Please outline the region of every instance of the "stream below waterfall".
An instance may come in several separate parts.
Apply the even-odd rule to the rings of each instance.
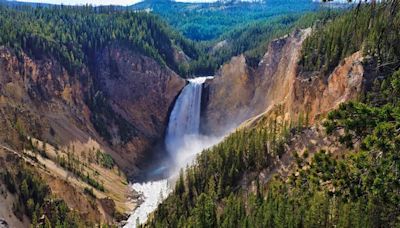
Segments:
[[[130,216],[124,228],[131,228],[136,227],[136,225],[145,223],[149,214],[155,210],[160,202],[171,192],[180,169],[192,163],[198,153],[205,149],[210,147],[221,141],[223,137],[211,137],[200,134],[200,121],[201,101],[203,82],[213,77],[200,77],[188,80],[189,83],[184,87],[177,99],[170,115],[165,140],[165,146],[171,160],[166,167],[165,163],[151,172],[168,172],[168,178],[158,180],[139,183],[134,183],[130,186],[141,195],[140,199],[141,203],[133,212]]]

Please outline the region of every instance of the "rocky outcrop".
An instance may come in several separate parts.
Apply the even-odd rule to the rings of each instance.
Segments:
[[[8,224],[6,220],[2,218],[0,218],[0,228],[9,228]]]
[[[255,70],[248,67],[243,56],[233,58],[230,63],[224,65],[214,80],[207,82],[206,86],[208,93],[204,96],[205,104],[202,117],[205,124],[203,131],[208,134],[220,134],[233,127],[226,123],[232,123],[236,126],[246,119],[252,118],[251,122],[272,114],[276,117],[278,112],[279,119],[289,122],[306,121],[310,124],[326,115],[329,111],[337,107],[340,103],[357,98],[363,88],[364,76],[364,69],[361,62],[362,58],[360,51],[349,57],[327,77],[316,72],[299,73],[298,62],[302,43],[312,30],[305,30],[297,30],[289,35],[271,42],[268,47],[268,51],[264,56]],[[211,132],[207,129],[217,129]]]
[[[237,57],[232,58],[231,62],[222,66],[217,76],[213,80],[209,80],[205,83],[204,88],[202,104],[203,104],[201,117],[202,127],[201,131],[209,133],[211,131],[215,134],[221,134],[221,135],[237,126],[237,124],[243,121],[244,117],[248,116],[249,108],[249,101],[253,98],[254,92],[254,81],[250,72],[250,69],[247,67],[245,57],[242,55]]]
[[[73,138],[83,140],[82,134],[72,134],[79,122],[80,125],[78,129],[82,129],[88,132],[88,122],[85,118],[88,113],[83,97],[85,89],[78,78],[71,77],[62,65],[51,58],[35,60],[22,53],[19,57],[9,49],[4,47],[0,47],[0,121],[3,127],[0,133],[0,140],[7,142],[13,146],[17,145],[16,133],[21,134],[28,134],[52,142],[66,143]],[[71,131],[58,132],[53,132],[52,126],[59,122],[66,129]],[[81,78],[88,78],[88,70],[82,67]],[[55,133],[60,134],[56,137]]]
[[[22,152],[21,138],[32,137],[48,143],[58,149],[75,153],[77,157],[100,150],[111,155],[119,168],[129,175],[137,172],[137,165],[147,158],[154,144],[163,138],[168,119],[168,114],[176,98],[186,82],[167,67],[150,58],[137,53],[122,45],[114,44],[97,53],[95,59],[96,69],[90,69],[84,65],[74,74],[69,73],[62,64],[50,56],[43,55],[41,59],[33,58],[23,52],[18,54],[6,47],[0,47],[0,126],[0,143]],[[106,189],[113,186],[112,181],[116,181],[126,189],[118,189],[121,194],[114,197],[118,199],[116,207],[126,209],[121,203],[129,202],[126,198],[129,185],[120,184],[125,175],[119,173],[117,178],[109,178],[116,175],[116,170],[99,169],[105,171],[99,175],[104,176],[103,183]],[[51,183],[56,183],[50,186],[54,192],[62,192],[61,187],[73,189],[71,183],[58,179],[58,175],[53,175]],[[93,212],[89,217],[98,220],[110,221],[106,212]],[[64,199],[71,208],[77,208],[73,200]],[[105,199],[111,191],[107,191],[100,196]],[[67,197],[69,194],[59,194],[60,197]],[[80,196],[84,197],[82,192],[78,191]],[[112,205],[104,200],[107,205]],[[105,219],[100,217],[106,215]]]
[[[134,170],[133,164],[145,156],[143,153],[151,149],[152,145],[162,138],[168,122],[169,111],[180,90],[184,87],[185,81],[170,69],[162,66],[154,60],[148,57],[140,55],[117,45],[112,45],[101,52],[96,63],[99,67],[98,72],[95,79],[98,91],[103,93],[114,113],[126,120],[126,124],[130,124],[134,130],[132,137],[125,141],[125,143],[116,129],[111,129],[112,144],[116,146],[119,157],[117,162],[129,171]]]
[[[87,142],[91,138],[100,143],[115,159],[121,167],[128,171],[134,170],[135,162],[158,140],[162,138],[167,124],[169,110],[173,101],[186,82],[167,67],[162,66],[153,59],[136,53],[123,46],[112,45],[97,54],[96,64],[98,67],[95,73],[90,72],[86,67],[82,67],[79,75],[70,75],[61,64],[52,58],[34,59],[25,54],[18,57],[11,50],[4,47],[0,47],[0,110],[2,114],[0,120],[3,124],[5,130],[0,132],[0,139],[14,145],[11,132],[16,131],[14,124],[18,121],[22,125],[27,134],[57,145],[66,145],[74,141]],[[106,111],[112,115],[102,123],[105,131],[111,136],[108,141],[97,127],[95,115],[101,115]],[[122,135],[125,126],[129,126],[128,131],[134,132],[126,136]],[[97,95],[102,98],[101,102],[86,98]],[[112,121],[114,116],[118,120]]]
[[[294,83],[294,88],[287,103],[285,108],[292,119],[297,118],[302,113],[309,118],[309,124],[313,124],[317,120],[324,118],[327,113],[333,109],[337,108],[339,104],[351,100],[356,100],[362,92],[365,80],[364,76],[365,74],[362,62],[363,58],[361,52],[357,52],[345,59],[342,65],[337,66],[329,76],[326,83],[322,76],[316,76],[306,79],[301,79],[301,77],[297,77]]]

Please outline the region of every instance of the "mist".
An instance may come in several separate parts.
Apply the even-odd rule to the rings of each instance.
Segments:
[[[141,199],[142,203],[132,213],[128,220],[126,227],[131,227],[146,222],[148,214],[155,210],[158,205],[172,190],[180,170],[189,165],[192,165],[196,158],[196,156],[204,150],[218,143],[224,138],[223,136],[217,137],[200,134],[200,124],[201,102],[203,83],[213,77],[201,77],[188,80],[188,84],[184,87],[177,99],[170,115],[165,140],[165,147],[170,159],[161,163],[152,170],[148,171],[151,173],[164,173],[167,178],[155,181],[150,181],[142,183],[134,183],[131,187],[137,192],[141,194]]]

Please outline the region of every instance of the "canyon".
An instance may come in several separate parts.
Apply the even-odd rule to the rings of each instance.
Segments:
[[[197,153],[221,140],[227,134],[239,126],[247,127],[262,121],[269,122],[272,116],[282,122],[295,122],[300,118],[306,119],[309,124],[314,124],[342,102],[356,99],[362,91],[365,81],[361,53],[357,52],[347,58],[327,77],[316,72],[302,72],[297,64],[304,39],[311,33],[311,29],[297,30],[286,36],[272,41],[268,46],[268,50],[256,68],[249,67],[243,55],[234,57],[220,68],[214,78],[203,78],[201,83],[187,82],[170,69],[143,55],[135,53],[122,45],[114,44],[105,48],[97,55],[96,62],[97,68],[95,72],[83,67],[79,76],[70,75],[55,59],[47,58],[37,60],[24,55],[21,58],[5,47],[0,47],[1,91],[0,104],[1,118],[4,128],[0,136],[6,145],[17,145],[18,133],[13,126],[15,122],[24,126],[25,133],[42,141],[64,149],[73,148],[78,157],[82,156],[82,151],[97,149],[111,155],[117,165],[127,176],[120,179],[126,184],[119,187],[118,193],[107,191],[104,199],[113,198],[117,208],[122,214],[133,210],[141,200],[133,200],[137,203],[125,203],[131,201],[130,185],[123,179],[140,175],[141,167],[158,166],[158,161],[152,163],[150,159],[160,153],[154,145],[162,145],[166,136],[165,152],[177,152],[176,140],[188,145],[178,154],[168,155],[182,160],[176,161],[178,170],[188,164]],[[133,189],[158,193],[147,197],[152,199],[152,205],[140,218],[142,223],[146,217],[158,204],[160,193],[167,194],[172,183],[162,179],[149,185],[133,184]],[[68,184],[55,184],[50,186],[53,192],[61,191],[73,193],[86,186],[78,183],[72,190],[67,190]],[[111,213],[103,204],[99,201],[97,215],[104,221],[112,222]],[[190,87],[194,85],[198,92],[181,100],[179,96],[188,92]],[[189,143],[182,140],[189,132],[207,139],[189,138]],[[53,173],[48,178],[61,181],[64,177]],[[105,186],[113,186],[114,179],[104,178]],[[70,194],[59,194],[71,205]],[[182,104],[180,112],[181,117],[173,111]],[[187,121],[187,129],[181,124],[185,117]],[[193,150],[196,139],[200,146]],[[130,224],[134,224],[137,220],[133,218]],[[196,106],[189,106],[195,100]],[[88,93],[92,102],[88,102]],[[107,174],[107,170],[98,169]]]
[[[311,1],[221,2],[208,4],[170,3],[150,0],[130,7],[42,6],[11,2],[0,2],[0,227],[158,227],[396,227],[399,221],[399,173],[398,164],[400,113],[399,24],[399,1],[367,1],[363,4],[321,4]]]
[[[111,45],[102,51],[96,61],[99,67],[96,75],[91,75],[88,69],[83,69],[79,78],[71,75],[54,59],[34,60],[25,55],[20,61],[11,51],[4,47],[0,48],[1,78],[1,117],[4,128],[2,140],[12,145],[18,134],[11,126],[13,122],[22,122],[29,134],[51,144],[66,148],[73,147],[83,151],[95,147],[111,155],[117,164],[129,176],[139,172],[138,164],[143,163],[152,151],[152,144],[161,142],[167,133],[168,119],[174,103],[186,83],[173,71],[161,66],[150,58],[135,53],[117,45]],[[300,115],[306,115],[310,124],[321,118],[342,102],[357,98],[363,87],[363,71],[361,53],[356,53],[345,60],[343,65],[337,67],[327,79],[317,75],[306,76],[299,72],[297,64],[302,42],[312,31],[308,29],[295,31],[289,35],[271,42],[266,53],[256,69],[247,66],[244,55],[233,57],[231,61],[221,67],[214,79],[204,79],[206,83],[198,85],[205,91],[199,96],[185,99],[200,99],[197,123],[202,135],[221,138],[244,122],[251,124],[269,115],[278,109],[280,118],[285,121],[296,121]],[[84,94],[96,88],[94,97],[101,108],[89,107],[85,101]],[[103,138],[93,125],[93,115],[96,121],[104,120],[108,139]],[[123,202],[129,194],[127,185],[118,203],[123,211],[132,210],[132,205],[127,207]],[[192,156],[219,140],[215,140],[193,152]],[[109,118],[108,112],[118,118]],[[181,161],[180,168],[188,163]],[[184,137],[181,134],[172,138]],[[179,154],[180,159],[186,155]],[[125,124],[130,127],[122,128]],[[194,125],[188,123],[189,128]]]
[[[51,190],[68,203],[71,208],[78,209],[82,214],[94,213],[93,221],[113,222],[114,212],[125,213],[133,209],[134,205],[131,201],[132,195],[127,179],[137,173],[139,164],[148,157],[153,144],[163,139],[167,124],[170,107],[185,84],[184,80],[171,70],[161,65],[151,58],[135,53],[123,46],[113,45],[99,53],[95,63],[99,66],[95,73],[84,67],[78,76],[72,75],[56,60],[50,57],[39,59],[33,59],[27,55],[18,56],[10,49],[0,46],[0,121],[2,125],[0,140],[4,146],[11,147],[22,152],[24,147],[20,142],[21,134],[40,139],[39,143],[47,144],[45,151],[49,155],[53,149],[56,154],[51,158],[38,161],[49,168],[39,170],[40,175],[49,180]],[[65,158],[69,153],[86,164],[87,156],[98,151],[111,155],[117,167],[110,170],[96,165],[92,168],[101,174],[100,178],[106,188],[105,194],[100,191],[95,191],[99,199],[91,213],[74,204],[77,194],[81,196],[82,205],[89,204],[89,200],[81,192],[89,186],[80,180],[75,184],[69,183],[68,176],[75,175],[56,166],[52,170],[49,165],[55,163],[57,151],[65,151]],[[113,199],[111,206],[106,206],[101,200]],[[88,102],[88,93],[93,95],[92,102]],[[8,150],[3,150],[4,156],[8,156]],[[32,165],[37,165],[35,161],[31,161]],[[27,153],[21,153],[24,157]],[[18,128],[14,127],[17,122]],[[100,129],[96,124],[101,125]]]
[[[238,127],[243,128],[251,128],[262,123],[266,126],[272,121],[277,119],[279,123],[288,123],[293,124],[301,119],[307,125],[313,126],[326,117],[327,113],[338,107],[342,103],[347,101],[356,100],[361,93],[366,82],[361,53],[357,52],[345,59],[328,77],[316,72],[301,72],[297,63],[299,58],[302,44],[306,37],[310,35],[311,29],[304,30],[297,30],[286,36],[272,41],[268,47],[268,51],[255,69],[248,66],[243,55],[235,57],[228,63],[222,66],[214,78],[206,79],[198,79],[204,81],[200,104],[198,95],[188,95],[189,88],[197,84],[190,83],[185,87],[177,101],[171,114],[166,139],[167,151],[173,151],[173,159],[179,159],[178,165],[172,162],[179,169],[191,163],[192,159],[187,159],[216,144]],[[177,177],[167,180],[161,180],[132,187],[144,193],[144,204],[151,200],[153,206],[148,207],[145,215],[140,207],[132,216],[129,224],[133,224],[137,215],[141,224],[145,222],[147,215],[172,189]],[[304,141],[298,136],[290,146],[290,151],[311,149],[308,143],[314,141],[312,153],[316,153],[318,149],[327,148],[341,152],[345,149],[337,144],[334,148],[334,138],[326,138],[319,127],[314,127],[303,133]],[[274,173],[286,173],[293,169],[293,158],[289,155],[284,155],[275,169],[265,170],[262,174],[266,183]],[[200,149],[196,146],[200,137],[190,137],[192,132],[197,132],[208,139],[200,142]],[[186,98],[192,100],[196,106],[188,105]],[[201,112],[199,119],[192,122],[199,112]],[[161,192],[161,194],[147,195],[151,192]],[[186,107],[182,110],[182,102],[187,102]],[[255,184],[243,182],[245,186]],[[200,127],[199,133],[195,128]],[[197,109],[201,106],[201,111]],[[181,113],[180,117],[176,116]]]

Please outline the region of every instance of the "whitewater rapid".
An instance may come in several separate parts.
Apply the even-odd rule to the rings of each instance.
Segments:
[[[127,224],[123,227],[128,228],[136,227],[136,225],[145,223],[149,214],[155,210],[160,202],[170,193],[174,184],[174,180],[180,169],[192,163],[198,153],[205,149],[210,147],[221,141],[222,137],[211,137],[200,134],[200,123],[201,101],[203,82],[213,77],[198,77],[200,78],[189,79],[187,84],[183,89],[177,99],[170,115],[165,138],[165,145],[168,153],[172,159],[171,166],[167,170],[169,178],[160,180],[141,183],[135,183],[131,185],[132,189],[140,194],[142,203],[135,210],[128,219]]]
[[[141,195],[140,200],[143,201],[133,212],[128,219],[127,224],[123,227],[127,228],[131,228],[135,227],[140,224],[146,222],[148,215],[157,208],[158,204],[170,193],[171,189],[167,179],[163,179],[163,180],[147,182],[143,183],[135,183],[130,186],[134,189],[137,193]]]

